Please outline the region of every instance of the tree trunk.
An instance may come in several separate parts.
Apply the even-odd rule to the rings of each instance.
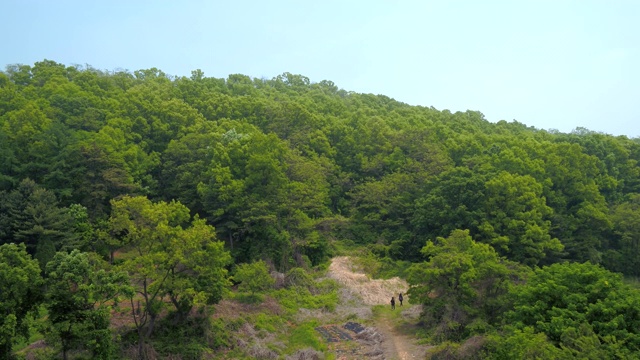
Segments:
[[[154,329],[155,322],[157,315],[158,314],[154,314],[150,313],[149,316],[149,322],[146,334],[146,336],[144,337],[148,338],[150,337]]]
[[[138,328],[138,334],[139,338],[138,343],[138,359],[140,360],[144,360],[143,348],[144,340],[144,336],[142,330],[142,328]]]
[[[174,321],[174,326],[184,321],[188,316],[193,306],[189,306],[187,302],[182,301],[182,305],[178,300],[179,299],[172,294],[173,293],[169,293],[170,299],[174,306],[176,310]]]

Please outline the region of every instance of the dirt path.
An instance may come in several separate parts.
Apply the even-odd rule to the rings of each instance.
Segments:
[[[418,345],[415,338],[402,334],[394,326],[392,320],[385,316],[383,316],[376,320],[376,326],[383,335],[388,339],[383,346],[386,360],[403,360],[424,359],[428,346],[422,345]]]
[[[370,279],[366,274],[356,271],[348,257],[335,257],[328,270],[328,275],[361,299],[367,305],[387,305],[391,296],[400,292],[405,293],[409,285],[403,280],[397,277],[388,280]],[[401,360],[424,359],[427,346],[415,344],[417,339],[407,334],[412,334],[414,325],[404,324],[401,329],[395,326],[391,314],[383,312],[375,321],[375,327],[385,338],[381,345],[386,360]],[[416,313],[416,309],[405,305],[405,310],[398,306],[395,311],[403,311],[403,314]]]
[[[366,305],[383,305],[389,303],[391,296],[400,292],[405,293],[408,288],[408,284],[403,280],[397,277],[388,280],[376,279],[371,279],[365,274],[360,272],[356,272],[349,257],[344,256],[333,258],[328,270],[328,277],[332,278],[358,296],[359,296]]]

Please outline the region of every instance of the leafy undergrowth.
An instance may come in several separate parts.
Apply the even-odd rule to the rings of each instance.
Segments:
[[[287,274],[285,283],[276,289],[253,295],[240,292],[235,292],[216,305],[212,318],[224,325],[223,331],[227,340],[224,346],[217,347],[216,352],[207,355],[207,359],[332,359],[328,346],[315,328],[322,325],[329,320],[322,317],[308,318],[300,315],[301,310],[308,311],[333,312],[338,304],[338,285],[332,280],[320,277],[322,273],[310,273],[296,269]]]
[[[361,296],[336,280],[337,275],[329,268],[310,270],[296,268],[285,274],[271,274],[281,280],[268,290],[256,292],[231,291],[218,304],[202,308],[194,308],[186,319],[176,319],[171,310],[171,304],[167,303],[159,318],[152,336],[142,349],[147,359],[278,359],[291,360],[348,358],[353,359],[369,358],[373,335],[378,336],[375,329],[370,328],[380,316],[392,319],[401,329],[404,323],[399,311],[393,312],[381,305],[372,307],[364,302]],[[137,358],[138,338],[131,316],[130,302],[123,302],[112,309],[111,323],[114,339],[119,345],[116,357],[123,359]],[[20,358],[41,359],[54,356],[50,348],[38,341],[34,350],[19,352]],[[323,329],[330,333],[338,329],[342,335],[338,340],[332,342],[322,334]],[[372,281],[363,275],[362,285],[381,287],[377,281]],[[86,358],[85,354],[72,354],[71,359]],[[358,326],[343,327],[350,321]],[[380,340],[374,344],[380,349]],[[36,340],[40,334],[34,334]],[[416,329],[405,329],[409,332]]]

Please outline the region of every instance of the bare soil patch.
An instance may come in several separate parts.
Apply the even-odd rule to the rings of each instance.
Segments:
[[[367,305],[378,305],[389,304],[392,296],[397,296],[399,292],[405,294],[408,287],[407,282],[397,277],[389,279],[371,279],[364,273],[357,271],[348,257],[344,256],[333,258],[328,270],[327,276],[335,280],[341,285],[348,289],[360,298]]]
[[[402,311],[402,317],[407,323],[398,329],[389,317],[383,315],[375,321],[375,326],[361,329],[353,325],[343,326],[330,326],[326,328],[338,329],[342,332],[346,331],[358,342],[350,347],[339,341],[340,337],[335,337],[335,341],[329,346],[336,354],[337,359],[357,359],[402,360],[423,359],[429,346],[417,344],[417,339],[410,335],[416,326],[409,323],[416,320],[421,309],[418,305],[410,306],[406,303],[404,307],[396,307],[397,311]],[[337,257],[332,260],[327,276],[335,280],[344,287],[347,294],[340,294],[343,300],[348,299],[352,310],[366,308],[370,311],[372,305],[390,305],[390,298],[401,293],[406,294],[408,287],[406,281],[397,277],[390,279],[372,279],[354,267],[349,257]],[[356,302],[354,298],[361,300]]]

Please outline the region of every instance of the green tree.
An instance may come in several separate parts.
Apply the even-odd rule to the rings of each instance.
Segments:
[[[606,238],[611,225],[605,200],[596,181],[601,175],[597,167],[598,160],[593,156],[586,155],[578,144],[561,143],[556,145],[550,144],[548,151],[543,155],[545,159],[546,173],[550,180],[549,185],[544,192],[548,205],[554,209],[551,235],[561,240],[570,259],[581,261],[591,261],[598,264],[601,260],[602,241]]]
[[[640,194],[629,194],[628,201],[624,202],[613,207],[611,218],[615,233],[618,237],[618,242],[609,251],[620,253],[620,258],[610,258],[606,265],[612,269],[624,272],[625,274],[635,276],[640,276]]]
[[[0,129],[0,191],[4,191],[9,190],[18,182],[15,177],[17,161],[14,148],[10,142],[9,142],[7,134],[5,134],[3,130]]]
[[[640,335],[637,330],[640,326],[640,292],[624,285],[620,275],[612,273],[599,266],[587,262],[582,264],[576,263],[560,263],[539,269],[528,279],[527,283],[514,289],[514,309],[506,315],[506,322],[512,324],[518,329],[532,328],[535,333],[544,333],[555,346],[579,358],[595,358],[596,354],[600,354],[601,358],[637,358],[640,354]]]
[[[129,195],[138,193],[140,189],[140,184],[136,184],[128,169],[123,158],[125,152],[136,152],[137,148],[121,149],[110,149],[111,155],[106,149],[109,145],[103,145],[94,140],[80,143],[67,147],[61,157],[60,169],[65,173],[66,183],[70,188],[72,200],[77,203],[87,208],[88,213],[92,219],[105,218],[109,211],[109,201],[113,198],[125,194]],[[113,141],[110,136],[118,137],[123,135],[120,131],[104,127],[103,132],[111,130],[111,134],[102,136],[100,140],[106,142],[111,142],[110,147],[126,147],[126,145],[117,143],[126,141],[122,138]],[[132,154],[127,156],[137,156]]]
[[[251,263],[245,263],[237,265],[233,279],[240,283],[240,290],[249,290],[253,296],[257,292],[267,290],[274,284],[275,280],[270,276],[269,271],[265,262],[261,260]]]
[[[57,251],[65,245],[70,245],[75,242],[76,236],[73,231],[73,220],[67,208],[60,207],[54,193],[39,186],[33,181],[25,178],[16,189],[10,192],[0,192],[0,197],[2,201],[0,217],[0,225],[4,226],[0,238],[2,242],[22,242],[26,244],[28,250],[40,263],[42,270],[48,261],[50,261]]]
[[[410,227],[408,221],[411,217],[415,197],[418,190],[415,182],[411,175],[403,173],[395,173],[384,176],[379,180],[373,180],[357,185],[349,194],[355,209],[353,217],[356,236],[362,241],[362,239],[369,243],[375,242],[389,244],[393,241],[409,238],[408,232]],[[407,245],[403,242],[401,246],[396,246],[397,251],[393,254],[411,259],[413,247],[403,248]]]
[[[223,249],[223,243],[216,240],[215,229],[197,217],[192,220],[188,208],[178,202],[160,202],[154,203],[144,197],[126,197],[112,201],[112,213],[109,220],[111,234],[121,237],[120,244],[131,254],[122,261],[121,267],[129,273],[138,296],[131,297],[132,313],[138,332],[140,350],[143,343],[153,332],[157,318],[164,304],[162,300],[166,295],[175,307],[176,314],[179,320],[185,318],[194,305],[208,303],[217,303],[229,285],[226,268],[230,260],[230,255]]]
[[[531,327],[526,327],[521,330],[519,329],[512,330],[507,336],[503,335],[492,335],[484,349],[486,353],[483,358],[500,360],[523,359],[531,360],[542,359],[572,359],[552,344],[543,333],[535,333]]]
[[[91,263],[89,254],[74,250],[70,253],[58,252],[51,262],[47,263],[47,288],[45,305],[48,311],[49,337],[59,341],[61,348],[63,359],[67,360],[69,350],[76,349],[84,349],[89,350],[93,358],[102,359],[111,359],[114,355],[114,347],[109,326],[110,313],[107,305],[112,301],[116,303],[120,295],[131,293],[125,273],[113,271],[109,272]]]
[[[421,253],[430,260],[420,263],[415,263],[409,268],[407,279],[410,285],[409,295],[423,306],[422,321],[434,340],[438,342],[448,340],[458,341],[470,335],[475,331],[482,331],[496,322],[509,305],[503,298],[508,292],[514,280],[520,278],[523,273],[515,263],[511,263],[499,257],[495,250],[489,245],[476,242],[471,238],[468,230],[454,230],[448,238],[437,238],[436,242],[428,241]]]
[[[550,253],[558,253],[564,248],[559,240],[551,237],[550,233],[552,209],[546,205],[545,199],[542,195],[543,188],[533,177],[513,175],[507,172],[501,172],[486,183],[485,215],[479,227],[479,239],[492,245],[503,255],[511,259],[531,266],[536,264]]]
[[[444,172],[430,182],[426,184],[426,195],[416,200],[414,214],[412,220],[414,231],[428,239],[447,236],[455,229],[469,229],[472,233],[476,232],[484,216],[484,205],[486,200],[485,189],[486,176],[463,167],[457,167]]]
[[[28,338],[28,328],[24,320],[29,312],[36,309],[42,299],[41,286],[43,282],[40,274],[40,270],[37,261],[31,259],[24,244],[5,244],[0,246],[0,315],[0,357],[7,359],[11,358],[11,350],[15,339],[21,336]]]

